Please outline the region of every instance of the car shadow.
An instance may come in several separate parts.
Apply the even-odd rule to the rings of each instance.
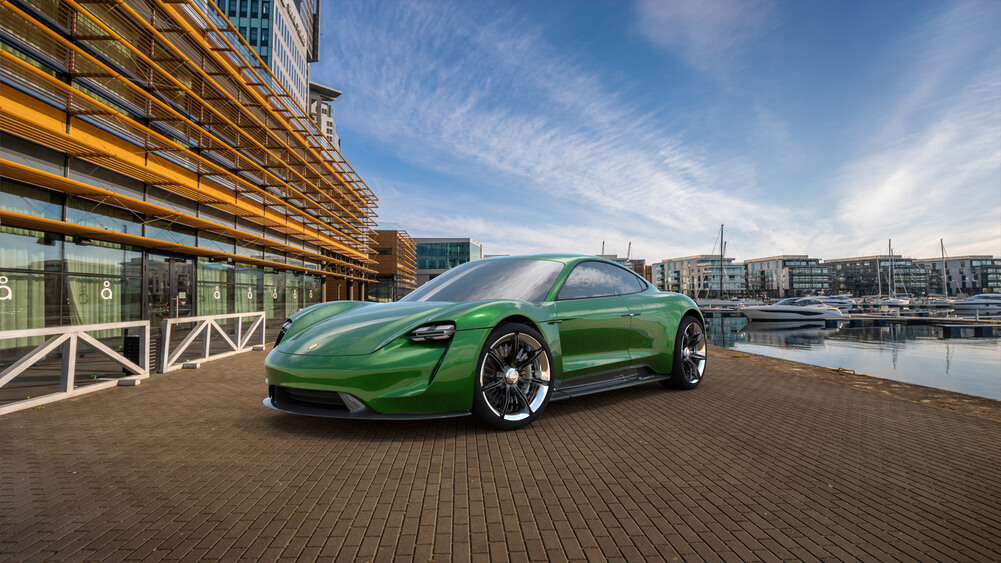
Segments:
[[[470,416],[410,421],[398,420],[357,420],[308,416],[291,414],[268,410],[267,425],[271,430],[292,435],[304,435],[312,437],[325,437],[351,441],[377,441],[400,442],[422,441],[433,435],[452,434],[466,434],[477,426]]]
[[[450,436],[455,437],[481,433],[506,433],[480,425],[470,416],[411,421],[391,420],[356,420],[305,416],[278,412],[267,409],[265,424],[268,429],[291,436],[305,436],[317,438],[335,438],[339,440],[372,442],[376,441],[405,443]],[[608,409],[622,409],[627,403],[647,398],[652,394],[673,395],[681,391],[666,388],[655,382],[649,384],[550,402],[540,419],[532,424],[566,422],[581,415]]]

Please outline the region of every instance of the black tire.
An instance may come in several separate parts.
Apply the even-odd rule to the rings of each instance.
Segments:
[[[475,376],[472,414],[479,423],[501,430],[513,430],[526,426],[535,420],[547,406],[552,393],[552,354],[542,335],[532,327],[519,323],[503,323],[490,333],[479,356]]]
[[[686,316],[681,321],[675,341],[673,366],[670,379],[662,380],[662,384],[666,387],[685,390],[695,389],[703,379],[706,367],[707,355],[707,345],[704,326],[697,318]]]

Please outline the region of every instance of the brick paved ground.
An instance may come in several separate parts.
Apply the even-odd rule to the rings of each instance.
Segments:
[[[551,404],[544,416],[526,430],[504,433],[484,430],[467,418],[415,423],[360,423],[284,415],[263,407],[262,353],[252,353],[153,378],[134,388],[118,388],[0,417],[0,560],[137,560],[254,559],[450,561],[752,560],[1001,561],[1001,422],[794,374],[780,364],[764,365],[715,351],[706,380],[695,392],[673,392],[651,385]]]

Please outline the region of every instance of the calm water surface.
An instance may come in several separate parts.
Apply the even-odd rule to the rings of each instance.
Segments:
[[[931,326],[901,326],[854,328],[825,328],[823,323],[807,324],[784,322],[749,322],[743,318],[712,318],[707,327],[712,344],[741,351],[831,368],[842,368],[878,377],[1001,400],[1001,338],[977,338],[939,339],[939,328]]]

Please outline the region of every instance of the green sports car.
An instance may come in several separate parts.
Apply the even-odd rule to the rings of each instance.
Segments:
[[[424,419],[472,414],[480,422],[499,429],[517,429],[534,421],[552,400],[656,381],[673,388],[694,389],[702,380],[706,364],[706,343],[703,317],[693,301],[683,295],[660,291],[629,270],[613,262],[592,256],[547,254],[482,259],[463,264],[430,281],[397,303],[342,301],[322,303],[298,311],[284,323],[274,348],[266,358],[267,406],[288,413],[355,419]]]

